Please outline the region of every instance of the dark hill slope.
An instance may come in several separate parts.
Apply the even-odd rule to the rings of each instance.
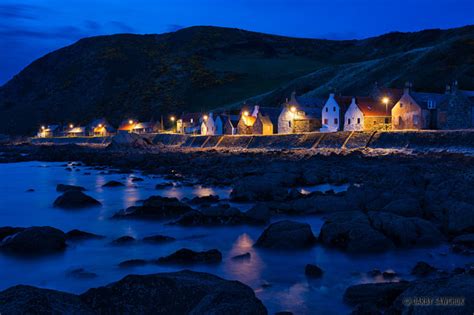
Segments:
[[[448,72],[449,78],[456,77],[462,82],[472,83],[472,51],[474,26],[448,30],[430,30],[414,33],[393,33],[364,40],[337,41],[291,38],[225,28],[209,27],[192,27],[175,32],[157,35],[139,35],[125,34],[85,38],[72,45],[53,52],[33,62],[0,89],[0,133],[32,133],[41,123],[58,122],[84,123],[96,117],[107,116],[115,125],[124,118],[157,119],[163,114],[214,108],[285,86],[266,101],[274,105],[279,104],[289,88],[295,87],[306,92],[317,88],[322,93],[329,86],[341,86],[352,89],[365,88],[367,82],[376,80],[396,83],[413,74],[432,88],[431,83],[437,79],[436,86],[445,84],[444,78],[436,79],[433,75]]]

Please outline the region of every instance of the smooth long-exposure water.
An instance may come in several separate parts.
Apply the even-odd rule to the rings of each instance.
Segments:
[[[28,162],[24,163],[0,164],[0,226],[18,226],[25,227],[46,225],[56,227],[66,232],[72,229],[78,229],[106,236],[105,239],[70,243],[64,253],[40,258],[21,259],[0,253],[0,290],[19,284],[26,284],[77,293],[81,293],[88,289],[115,281],[130,273],[142,274],[182,270],[183,266],[163,266],[153,265],[124,269],[117,266],[119,262],[130,259],[155,259],[185,247],[195,250],[205,250],[216,248],[223,253],[223,262],[218,265],[198,265],[186,266],[187,269],[212,273],[227,279],[238,280],[252,287],[271,313],[288,309],[296,314],[335,314],[346,313],[351,309],[342,303],[343,291],[351,284],[384,280],[367,277],[366,273],[374,268],[396,271],[399,278],[410,279],[410,269],[420,260],[426,261],[437,267],[450,269],[468,262],[466,257],[451,253],[446,245],[433,248],[406,250],[370,255],[351,255],[317,246],[307,250],[286,252],[255,249],[251,247],[265,227],[250,226],[220,227],[184,227],[168,225],[163,221],[120,220],[110,219],[114,213],[152,195],[170,196],[181,198],[217,194],[224,199],[229,197],[230,188],[172,187],[161,190],[154,189],[157,183],[163,182],[162,178],[144,176],[138,173],[133,175],[144,178],[144,182],[131,182],[132,175],[114,174],[101,174],[100,170],[78,167],[79,171],[66,171],[63,163]],[[56,191],[56,184],[84,185],[88,194],[102,202],[102,207],[77,210],[64,210],[53,208],[52,203],[61,194]],[[120,236],[131,235],[139,240],[154,233],[176,237],[176,241],[163,244],[149,244],[138,241],[133,245],[114,246],[109,243]],[[306,263],[318,264],[324,271],[324,276],[317,280],[309,280],[303,275]],[[309,223],[317,236],[323,221],[321,217],[291,217],[292,220]],[[67,272],[80,267],[97,274],[97,278],[85,279],[70,278]],[[126,187],[106,188],[101,186],[109,180],[117,180],[125,183]],[[251,252],[251,259],[247,261],[234,261],[232,256]],[[243,211],[252,205],[238,205]],[[25,192],[32,187],[35,192]],[[312,190],[305,186],[304,191]]]

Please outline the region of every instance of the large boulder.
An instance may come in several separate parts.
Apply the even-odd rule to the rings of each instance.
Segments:
[[[126,314],[240,314],[267,314],[266,308],[256,297],[252,289],[237,281],[229,281],[210,274],[185,270],[178,272],[147,275],[130,275],[118,281],[102,287],[91,289],[79,296],[63,292],[24,286],[17,286],[0,292],[0,313],[5,314]]]
[[[234,186],[230,196],[231,200],[242,202],[255,201],[262,201],[285,200],[288,194],[288,189],[283,186],[278,182],[271,182],[274,180],[270,177],[262,176],[249,176],[243,178],[236,182]]]
[[[120,132],[112,138],[110,143],[107,148],[115,150],[134,148],[147,148],[151,146],[151,142],[146,138],[134,133]]]
[[[474,314],[474,276],[467,274],[461,274],[454,276],[417,281],[401,294],[398,296],[390,310],[390,314],[408,314],[419,315],[442,314]]]
[[[259,247],[273,249],[297,249],[306,248],[314,245],[316,239],[309,224],[286,220],[273,223],[265,229],[256,242],[254,246]]]
[[[58,229],[46,226],[40,227],[30,227],[4,238],[0,245],[0,250],[3,251],[15,254],[24,255],[34,255],[55,253],[63,251],[66,247],[66,237],[65,233]]]
[[[53,290],[45,289],[24,285],[17,285],[0,292],[0,313],[16,315],[25,314],[73,314],[77,315],[81,314],[88,315],[97,314],[83,302],[82,303],[80,296],[74,294]]]
[[[354,285],[347,288],[344,294],[344,302],[350,305],[367,304],[375,305],[378,307],[389,307],[401,293],[408,289],[411,283],[404,281],[399,282],[377,283],[371,283]]]
[[[445,221],[445,228],[448,233],[455,235],[470,233],[474,233],[474,204],[469,203],[465,202],[460,202],[452,201],[454,202],[444,203],[443,206],[446,216]]]
[[[176,198],[170,198],[158,196],[151,196],[143,202],[142,206],[133,206],[121,211],[117,212],[113,217],[117,218],[136,217],[141,218],[160,219],[177,217],[193,209],[190,206],[180,201]]]
[[[0,227],[0,241],[1,241],[8,236],[15,234],[18,232],[22,231],[26,228],[18,227],[11,227],[7,226],[5,227]]]
[[[88,207],[97,206],[101,206],[101,203],[95,199],[87,195],[80,191],[72,190],[64,192],[64,194],[58,197],[54,202],[54,207],[62,208],[67,209],[71,209]]]
[[[394,247],[393,242],[380,232],[372,228],[368,217],[363,213],[356,210],[351,212],[342,212],[331,215],[328,217],[321,228],[319,239],[325,245],[338,248],[352,253],[375,252],[380,252]]]
[[[222,255],[217,249],[213,249],[206,251],[202,251],[198,252],[185,248],[183,248],[167,256],[161,257],[157,260],[157,264],[189,264],[202,263],[211,264],[218,263],[222,261]]]
[[[65,234],[67,239],[67,240],[74,241],[78,241],[96,239],[102,239],[106,236],[94,234],[89,232],[83,231],[77,229],[73,229]]]
[[[439,244],[444,239],[441,233],[431,222],[415,217],[402,217],[391,213],[375,212],[369,212],[368,216],[373,228],[379,231],[392,240],[393,243],[398,247],[426,246]]]

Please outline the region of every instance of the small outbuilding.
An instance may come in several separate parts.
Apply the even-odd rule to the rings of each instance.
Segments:
[[[289,101],[288,98],[282,106],[282,109],[278,118],[278,133],[280,134],[299,133],[317,131],[321,128],[321,116],[322,100],[315,98],[302,98],[296,97],[296,92],[293,92]]]

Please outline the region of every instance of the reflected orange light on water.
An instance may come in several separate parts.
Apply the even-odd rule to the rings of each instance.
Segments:
[[[230,252],[230,259],[226,261],[225,270],[232,276],[245,283],[254,285],[260,282],[261,277],[261,273],[264,267],[264,264],[258,253],[254,250],[252,246],[254,242],[248,234],[244,233],[238,237],[234,243]],[[250,253],[250,259],[242,260],[233,260],[232,257],[246,253]]]

